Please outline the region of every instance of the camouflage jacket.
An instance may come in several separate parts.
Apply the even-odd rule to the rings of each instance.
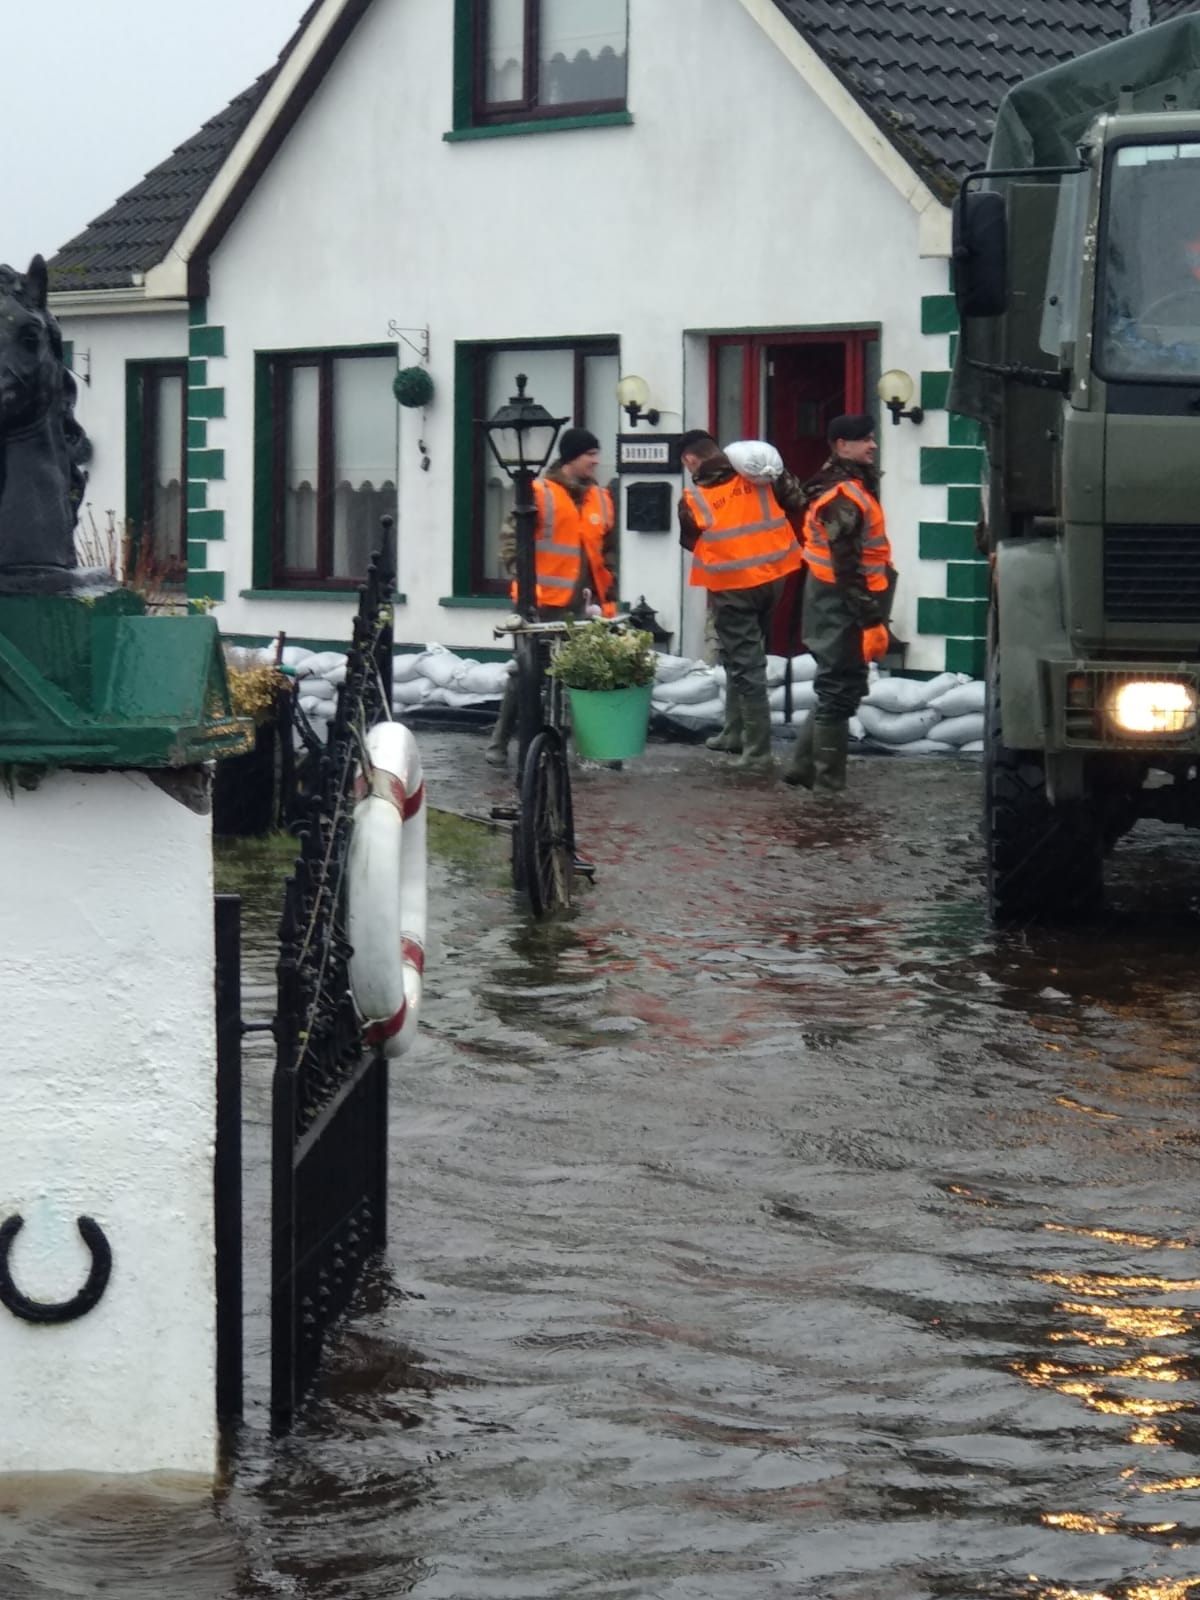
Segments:
[[[516,571],[517,542],[515,512],[510,512],[502,524],[499,535],[499,556],[506,576],[515,581]],[[565,488],[579,507],[594,484],[573,479],[553,465],[544,473],[544,478]],[[582,559],[580,577],[568,607],[577,617],[583,613],[583,590],[593,588],[587,560]],[[615,578],[617,573],[618,539],[614,513],[614,526],[607,531],[602,548],[603,559],[607,569]]]

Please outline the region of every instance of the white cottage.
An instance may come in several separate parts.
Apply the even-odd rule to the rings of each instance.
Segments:
[[[874,406],[881,374],[908,373],[924,418],[881,416],[883,496],[901,575],[896,620],[912,670],[979,670],[987,578],[973,545],[981,462],[974,429],[944,410],[955,323],[949,288],[950,202],[960,173],[983,162],[994,109],[1010,82],[1196,2],[1132,0],[1040,0],[1036,25],[1018,0],[726,0],[313,0],[274,68],[53,258],[54,301],[81,385],[79,413],[96,446],[88,501],[99,525],[109,510],[216,611],[227,636],[258,643],[284,629],[295,642],[341,643],[379,514],[394,511],[400,528],[397,640],[486,654],[507,593],[496,550],[510,487],[489,461],[479,427],[525,375],[536,399],[602,438],[621,522],[619,590],[628,603],[645,596],[682,651],[698,652],[704,607],[674,533],[677,434],[704,425],[720,438],[769,437],[799,473],[819,466],[829,417]],[[425,407],[398,407],[392,391],[398,368],[427,370],[433,395]],[[644,379],[642,409],[618,405],[618,381]]]

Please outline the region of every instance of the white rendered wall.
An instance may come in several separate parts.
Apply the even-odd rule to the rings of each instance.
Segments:
[[[244,600],[238,592],[251,586],[255,350],[388,342],[388,323],[430,328],[436,397],[427,415],[402,412],[399,451],[400,586],[409,599],[395,619],[398,639],[490,647],[495,612],[446,609],[437,602],[452,592],[454,364],[455,342],[616,335],[623,369],[646,377],[666,431],[708,424],[706,336],[733,331],[880,326],[882,368],[942,369],[945,344],[920,335],[920,297],[946,292],[945,260],[921,259],[919,216],[742,7],[725,0],[687,0],[688,26],[681,28],[679,0],[630,0],[629,104],[634,125],[451,142],[453,9],[448,0],[375,0],[213,258],[207,317],[225,328],[226,360],[211,362],[210,381],[226,389],[226,419],[209,424],[208,445],[225,451],[226,482],[211,485],[209,503],[226,510],[226,542],[209,546],[209,565],[227,573],[219,621],[226,632],[320,638],[348,636],[350,603]],[[887,430],[884,501],[901,572],[896,628],[915,643],[910,666],[941,665],[943,641],[916,637],[917,523],[944,520],[945,491],[919,485],[919,453],[946,421]],[[686,567],[674,534],[624,534],[622,592],[631,601],[644,592],[670,628],[679,630]],[[433,469],[420,471],[417,437],[429,444]],[[402,365],[417,358],[401,345]]]
[[[0,1121],[0,1222],[18,1212],[26,1221],[11,1250],[16,1287],[35,1300],[69,1301],[86,1281],[89,1259],[74,1220],[86,1214],[101,1224],[113,1250],[112,1274],[105,1296],[91,1313],[65,1326],[30,1326],[0,1307],[0,1363],[5,1391],[0,1472],[142,1473],[162,1469],[211,1477],[216,1466],[214,1257],[212,1159],[215,1116],[215,1051],[211,818],[197,815],[138,773],[55,773],[35,791],[0,792],[0,949],[0,1011],[5,1021],[0,1073],[5,1114]]]
[[[116,313],[86,316],[57,313],[64,338],[73,342],[79,394],[75,412],[92,441],[93,457],[87,468],[89,479],[81,521],[93,520],[102,534],[111,510],[120,526],[126,509],[126,363],[134,361],[186,359],[188,342],[186,310],[170,312]],[[79,375],[90,372],[90,386]]]

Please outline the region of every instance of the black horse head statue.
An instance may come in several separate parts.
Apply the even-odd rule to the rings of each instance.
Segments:
[[[89,440],[74,416],[75,380],[64,365],[61,333],[48,307],[48,274],[43,258],[35,255],[26,274],[0,264],[0,593],[65,591],[112,586],[106,574],[79,570],[73,532],[86,481],[83,467],[90,454]]]

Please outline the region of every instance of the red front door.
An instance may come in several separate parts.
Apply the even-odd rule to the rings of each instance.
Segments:
[[[819,471],[827,456],[826,429],[836,415],[867,410],[868,367],[878,348],[873,331],[841,330],[806,334],[749,335],[714,339],[710,365],[710,427],[722,445],[736,437],[766,439],[777,447],[788,470],[803,482]],[[799,575],[791,576],[774,620],[770,645],[773,654],[789,654],[799,641],[797,606]]]

